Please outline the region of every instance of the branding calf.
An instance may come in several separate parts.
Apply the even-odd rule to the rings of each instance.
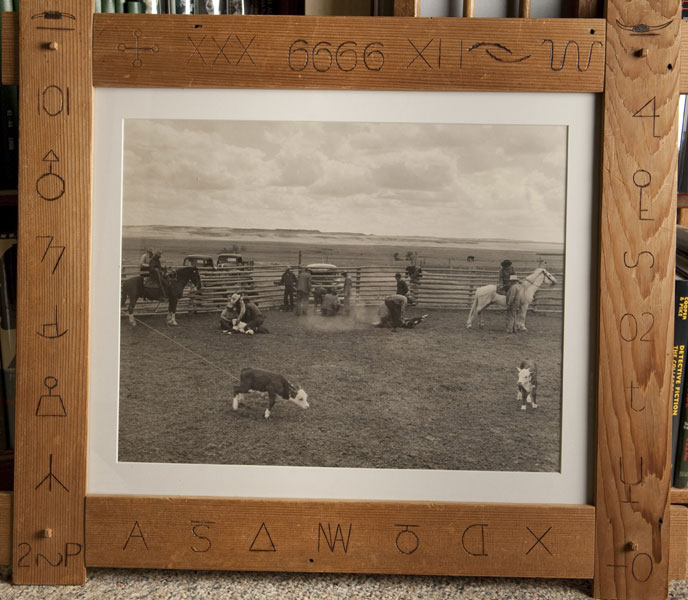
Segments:
[[[277,397],[291,401],[304,410],[310,407],[307,398],[307,394],[302,388],[298,388],[289,382],[281,375],[268,371],[258,369],[246,368],[241,371],[239,385],[234,387],[233,394],[233,410],[237,410],[240,403],[244,401],[244,394],[255,391],[267,394],[269,401],[269,406],[265,411],[264,417],[268,419]]]
[[[534,360],[528,359],[524,359],[517,369],[518,373],[517,390],[517,400],[521,400],[521,410],[526,410],[528,402],[533,408],[537,408],[536,397],[537,375],[537,366]]]

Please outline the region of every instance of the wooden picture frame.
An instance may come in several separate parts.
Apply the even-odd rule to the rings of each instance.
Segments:
[[[94,15],[89,1],[27,0],[18,15],[2,15],[3,83],[20,83],[21,135],[18,369],[15,490],[13,498],[2,495],[0,559],[11,560],[15,583],[79,584],[85,581],[85,568],[97,566],[331,572],[354,572],[594,578],[597,598],[666,598],[669,577],[685,576],[688,515],[684,506],[670,507],[670,390],[676,203],[677,112],[679,91],[688,91],[681,69],[682,27],[679,1],[608,2],[606,19],[560,20],[170,16],[160,15]],[[600,161],[602,182],[596,456],[596,497],[594,505],[516,505],[447,503],[88,496],[86,470],[88,397],[90,233],[93,86],[426,90],[580,91],[604,94],[604,130]],[[59,378],[67,418],[39,418],[35,411],[47,377]],[[46,246],[63,249],[59,270],[44,262]],[[359,52],[355,62],[343,57],[342,44]],[[687,501],[683,492],[672,496],[678,502]],[[345,534],[356,530],[355,543]]]

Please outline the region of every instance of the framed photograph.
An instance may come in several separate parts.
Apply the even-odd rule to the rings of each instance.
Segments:
[[[108,493],[453,501],[590,503],[590,421],[591,272],[594,268],[594,95],[436,94],[354,92],[114,90],[97,90],[94,212],[92,394],[89,491]],[[153,289],[141,290],[140,257],[148,251],[160,257],[170,277],[185,278],[174,324],[169,319],[170,302]],[[260,385],[233,408],[247,368],[275,373],[308,393],[305,411],[279,389],[273,408]],[[243,298],[230,311],[230,326],[243,304],[261,315],[262,323],[245,331],[220,323],[223,310],[236,294]],[[511,283],[526,294],[524,324],[510,324],[505,300]],[[517,384],[524,360],[538,371],[532,399]],[[313,282],[299,315],[297,276],[308,271]],[[386,306],[401,294],[404,314],[395,328]],[[295,274],[290,299],[281,280],[287,267]],[[193,265],[200,276],[200,291],[190,280]],[[234,264],[217,264],[231,253]]]
[[[3,39],[18,39],[22,106],[20,193],[16,485],[12,553],[16,583],[80,583],[88,566],[593,578],[599,597],[661,597],[671,574],[684,573],[688,510],[670,506],[671,301],[673,289],[680,19],[677,3],[608,4],[606,20],[395,19],[93,14],[89,5],[44,8],[35,0],[23,4],[17,28],[3,26]]]

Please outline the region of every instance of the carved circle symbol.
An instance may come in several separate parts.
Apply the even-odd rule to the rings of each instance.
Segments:
[[[61,89],[55,85],[50,85],[42,92],[42,107],[45,113],[51,116],[56,116],[62,112],[64,108],[64,95]]]
[[[52,376],[46,376],[44,380],[44,386],[50,390],[51,390],[57,387],[58,383],[58,379]]]
[[[642,583],[646,582],[652,574],[653,570],[653,561],[650,555],[646,553],[639,553],[634,558],[632,562],[631,572],[634,579],[639,582]],[[644,559],[641,562],[645,563],[644,568],[641,563],[636,564],[640,559]]]
[[[412,554],[419,548],[419,538],[412,530],[407,529],[398,533],[396,540],[396,546],[399,551],[404,554]]]
[[[640,169],[633,174],[633,182],[635,186],[640,188],[644,188],[649,186],[651,182],[651,174],[647,171],[643,169]]]
[[[54,201],[60,198],[65,193],[65,180],[57,174],[49,172],[51,173],[45,173],[39,177],[36,183],[36,191],[41,198],[47,201]]]

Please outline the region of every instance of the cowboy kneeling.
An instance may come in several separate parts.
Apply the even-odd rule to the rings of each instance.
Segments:
[[[220,315],[220,323],[223,333],[229,334],[234,332],[247,334],[262,333],[267,331],[261,326],[264,322],[265,318],[255,303],[245,299],[241,294],[233,294],[230,298],[225,308]],[[232,318],[232,310],[236,311],[236,317]]]

